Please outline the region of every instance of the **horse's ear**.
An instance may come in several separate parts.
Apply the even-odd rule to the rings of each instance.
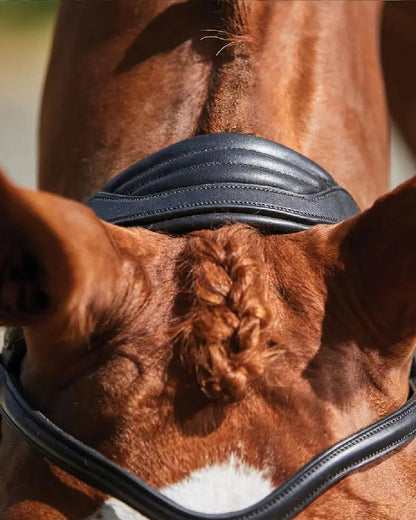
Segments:
[[[0,325],[11,326],[28,326],[45,322],[50,316],[59,314],[69,316],[83,305],[88,306],[92,298],[102,298],[105,291],[111,291],[109,285],[120,268],[120,260],[110,237],[109,226],[100,221],[88,208],[77,202],[44,192],[37,192],[20,189],[11,184],[0,171]]]
[[[372,207],[355,217],[333,228],[329,234],[329,241],[337,258],[336,263],[335,275],[329,276],[329,288],[328,299],[331,299],[331,285],[334,291],[343,291],[343,299],[347,302],[344,322],[351,322],[360,335],[360,341],[364,342],[369,349],[377,348],[391,363],[395,360],[402,366],[408,366],[413,352],[416,339],[416,178],[412,178],[393,191],[379,199]]]

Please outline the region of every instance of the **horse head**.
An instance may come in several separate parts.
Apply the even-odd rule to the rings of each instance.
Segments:
[[[227,513],[245,508],[267,496],[319,453],[391,413],[406,402],[416,334],[414,219],[416,184],[414,178],[370,205],[374,186],[384,185],[380,176],[358,182],[358,172],[340,179],[367,209],[339,223],[318,224],[296,233],[275,234],[239,222],[180,234],[162,233],[136,225],[125,227],[105,222],[84,204],[70,198],[85,183],[84,199],[108,178],[91,179],[91,166],[74,159],[78,149],[74,144],[66,168],[87,168],[71,182],[71,175],[43,172],[43,186],[69,196],[19,189],[0,175],[0,325],[24,329],[26,351],[17,376],[29,404],[66,432],[184,507],[204,513]],[[54,88],[62,92],[68,61],[51,60],[60,73],[48,79],[49,100],[43,114],[43,161],[61,160],[64,140],[56,137],[70,129],[75,144],[81,137],[101,167],[100,139],[112,141],[103,169],[142,148],[140,138],[112,139],[114,113],[126,110],[113,85],[132,98],[136,88],[135,66],[160,79],[158,65],[163,60],[168,88],[161,103],[180,107],[191,121],[203,119],[198,133],[236,130],[276,137],[267,133],[270,123],[264,111],[258,114],[263,130],[244,128],[249,103],[235,95],[232,80],[246,92],[241,72],[251,78],[246,54],[240,52],[236,29],[242,25],[234,2],[225,3],[226,15],[235,22],[233,40],[227,40],[231,25],[215,34],[226,49],[208,48],[205,56],[187,33],[201,6],[191,2],[169,5],[166,9],[183,10],[184,18],[174,18],[175,31],[163,36],[168,23],[165,7],[156,2],[141,6],[101,6],[105,36],[84,31],[72,51],[90,64],[99,45],[105,45],[106,57],[85,72],[94,85],[105,71],[110,75],[95,99],[80,77],[83,107],[92,116],[79,135],[73,132],[77,107],[59,108],[73,124],[51,131]],[[126,505],[91,486],[33,450],[2,419],[0,446],[0,513],[2,520],[116,520],[144,518]],[[298,519],[338,518],[411,519],[416,497],[414,461],[416,446],[414,442],[338,482],[298,515]],[[315,57],[307,70],[295,66],[292,96],[280,111],[285,144],[293,145],[291,136],[310,135],[301,129],[315,120],[315,101],[334,94],[333,80],[327,76],[319,39],[312,38],[310,49],[301,32],[284,32],[278,15],[282,9],[289,25],[307,30],[307,10],[320,21],[319,36],[325,38],[325,21],[337,19],[339,7],[300,6],[295,3],[254,3],[249,18],[271,38],[265,15],[269,13],[281,27],[282,63],[269,74],[271,79],[289,55]],[[176,140],[177,125],[153,134],[154,115],[163,120],[148,82],[144,86],[150,102],[142,106],[149,151]],[[215,60],[208,97],[186,97],[187,86],[176,84],[178,57],[198,90],[209,75],[208,62]],[[63,4],[54,53],[69,51],[59,34],[73,22],[69,11],[79,9],[92,16],[93,5],[76,7]],[[367,150],[366,131],[376,127],[377,118],[367,114],[366,126],[340,126]],[[315,144],[305,138],[297,148],[328,158],[325,139]],[[267,77],[257,92],[272,92],[276,106],[283,83],[273,90]],[[262,43],[252,38],[264,66],[271,63]],[[353,7],[345,7],[359,34],[363,24]],[[366,15],[376,27],[375,7],[365,4]],[[373,93],[379,94],[378,68],[374,65]],[[145,27],[138,38],[132,20]],[[235,129],[232,114],[235,109],[241,125]],[[345,171],[362,156],[349,157]],[[303,80],[313,88],[306,98]],[[152,33],[162,35],[160,42],[148,37]],[[334,52],[322,43],[331,60]],[[375,165],[380,157],[369,152]],[[184,135],[192,133],[184,122]],[[353,49],[350,65],[357,62]],[[374,112],[383,111],[382,100]]]

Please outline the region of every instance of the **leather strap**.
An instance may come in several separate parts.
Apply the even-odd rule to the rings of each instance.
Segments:
[[[61,430],[38,411],[34,410],[25,399],[13,372],[18,370],[23,350],[22,338],[11,339],[17,346],[14,352],[8,348],[7,362],[3,353],[0,357],[0,413],[17,435],[50,460],[76,477],[107,494],[112,495],[152,520],[290,520],[327,489],[353,471],[401,447],[416,437],[416,397],[414,393],[408,402],[393,413],[336,444],[313,459],[267,497],[252,506],[240,511],[216,515],[196,513],[181,507],[165,497],[139,479],[97,452]]]
[[[327,172],[305,157],[290,149],[276,143],[251,135],[232,133],[221,133],[198,136],[173,145],[142,160],[121,173],[87,203],[101,219],[123,226],[141,226],[173,233],[182,233],[198,229],[216,227],[227,222],[244,222],[270,233],[290,233],[303,230],[319,223],[333,224],[351,217],[359,211],[357,204],[348,192],[341,188]]]

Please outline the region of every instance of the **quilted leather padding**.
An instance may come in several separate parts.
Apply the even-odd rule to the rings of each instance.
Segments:
[[[127,226],[144,226],[173,233],[181,233],[196,229],[215,227],[229,221],[244,222],[272,233],[284,233],[300,231],[319,223],[336,223],[355,215],[359,210],[357,204],[348,192],[339,186],[329,174],[315,163],[295,151],[273,142],[251,135],[232,133],[221,133],[198,136],[172,145],[146,158],[130,167],[115,178],[87,203],[101,219],[115,224]]]

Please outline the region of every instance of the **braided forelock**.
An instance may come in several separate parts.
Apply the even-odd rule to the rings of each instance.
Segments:
[[[262,269],[261,252],[261,239],[255,230],[240,225],[233,225],[211,233],[203,232],[194,234],[190,239],[187,254],[186,268],[191,271],[191,282],[192,304],[189,312],[178,328],[181,361],[188,372],[194,374],[202,391],[211,398],[240,399],[245,393],[249,385],[263,375],[271,362],[280,352],[277,346],[277,334],[269,311],[267,299],[267,283]]]

